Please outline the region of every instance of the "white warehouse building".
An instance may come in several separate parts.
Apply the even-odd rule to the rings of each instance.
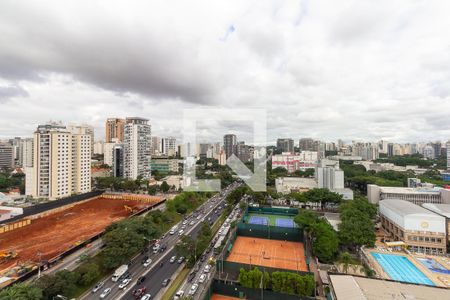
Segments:
[[[396,199],[390,199],[388,200],[383,200],[379,202],[379,210],[382,228],[390,235],[393,240],[398,241],[403,241],[408,247],[409,251],[431,254],[446,254],[446,219],[443,217],[420,206],[414,204],[408,201]]]
[[[450,204],[450,190],[436,187],[432,188],[424,187],[415,188],[405,187],[388,187],[380,186],[373,184],[367,184],[367,193],[368,199],[370,203],[377,204],[379,201],[391,199],[398,199],[408,201],[413,203],[417,205],[421,205],[425,203],[446,204]]]

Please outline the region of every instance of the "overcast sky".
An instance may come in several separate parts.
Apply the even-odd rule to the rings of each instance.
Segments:
[[[267,1],[261,0],[185,1],[33,1],[1,0],[0,5],[0,137],[31,136],[37,125],[52,120],[87,123],[94,126],[98,138],[104,138],[104,122],[107,117],[139,116],[149,118],[155,135],[181,137],[183,108],[261,108],[267,110],[268,139],[272,141],[279,137],[311,137],[329,141],[338,140],[371,140],[386,139],[400,142],[450,139],[450,1],[414,0],[340,1]],[[248,136],[252,126],[231,123],[228,129],[243,137]],[[212,125],[206,136],[216,136],[219,141],[224,132]]]

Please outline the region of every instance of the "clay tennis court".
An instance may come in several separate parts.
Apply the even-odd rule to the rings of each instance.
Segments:
[[[233,297],[216,294],[214,294],[211,296],[211,300],[239,300],[240,298]]]
[[[232,248],[231,252],[226,260],[232,262],[269,267],[284,269],[303,271],[308,271],[305,256],[303,243],[299,242],[284,241],[278,240],[271,240],[258,238],[238,236]]]
[[[39,261],[39,254],[42,260],[49,260],[57,256],[72,247],[84,241],[101,232],[113,222],[123,219],[131,214],[130,209],[126,209],[125,205],[135,211],[153,205],[153,203],[144,202],[133,200],[109,199],[100,197],[77,204],[68,206],[68,208],[33,220],[30,225],[0,234],[0,251],[16,251],[18,255],[14,258],[7,261],[0,262],[0,271],[16,265],[17,263],[34,262]],[[155,203],[160,201],[155,200]]]

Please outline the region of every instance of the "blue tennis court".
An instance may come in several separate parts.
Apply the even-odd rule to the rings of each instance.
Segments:
[[[282,227],[291,228],[295,227],[294,221],[292,219],[280,218],[276,218],[276,226],[278,227]]]
[[[423,273],[405,256],[388,254],[384,254],[372,252],[371,254],[374,258],[381,266],[386,273],[394,280],[419,284],[424,284],[434,286],[435,284]]]
[[[248,222],[251,224],[264,225],[268,225],[268,218],[264,217],[256,216],[251,216]]]

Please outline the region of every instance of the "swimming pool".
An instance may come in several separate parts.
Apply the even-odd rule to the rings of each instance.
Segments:
[[[385,254],[378,253],[372,252],[371,254],[374,258],[381,266],[391,279],[406,282],[420,284],[424,284],[434,286],[435,284],[412,263],[407,257],[399,255]]]
[[[417,258],[417,260],[418,260],[423,264],[430,270],[436,272],[444,274],[450,274],[450,270],[449,270],[443,266],[435,260],[430,258]]]

